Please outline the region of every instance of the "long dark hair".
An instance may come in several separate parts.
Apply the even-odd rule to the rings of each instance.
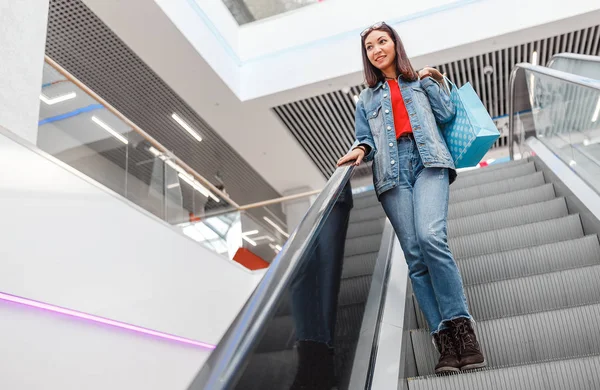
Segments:
[[[388,33],[394,43],[396,55],[395,61],[397,73],[405,79],[409,81],[414,81],[418,79],[418,76],[411,63],[407,55],[401,39],[396,31],[385,23],[378,28],[373,30],[361,37],[361,47],[365,80],[366,84],[370,87],[376,86],[379,81],[384,81],[385,77],[382,71],[375,67],[370,61],[367,54],[365,46],[365,41],[368,35],[373,31],[383,31]]]

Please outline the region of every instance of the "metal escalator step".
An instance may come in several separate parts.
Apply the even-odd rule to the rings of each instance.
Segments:
[[[361,276],[352,278],[342,279],[340,285],[340,290],[338,296],[338,304],[340,307],[349,305],[360,304],[366,302],[372,278],[372,275]],[[290,294],[286,294],[276,312],[276,316],[283,316],[291,314],[291,303]]]
[[[297,350],[293,349],[253,354],[247,366],[235,389],[242,390],[290,389],[296,373],[298,362]]]
[[[412,378],[407,381],[409,390],[449,390],[453,389],[474,390],[567,390],[595,390],[600,389],[600,355],[571,359],[548,361],[546,362],[494,369],[456,375],[440,377]]]
[[[522,165],[530,162],[526,159],[522,159],[520,160],[515,160],[503,163],[494,164],[481,168],[470,170],[464,172],[460,172],[458,177],[461,178],[479,175],[488,173],[492,171],[510,168],[514,167],[518,165]]]
[[[379,218],[377,219],[350,223],[347,230],[347,238],[352,238],[369,235],[380,234],[383,232],[384,222],[385,224],[385,218]]]
[[[342,272],[342,279],[348,278],[367,275],[372,275],[377,258],[378,253],[377,251],[368,253],[354,256],[345,257]]]
[[[600,265],[585,267],[489,283],[479,284],[466,287],[465,291],[473,317],[478,321],[569,307],[569,306],[596,303],[600,303]]]
[[[344,256],[352,256],[371,252],[378,251],[381,243],[382,234],[372,234],[374,235],[363,236],[346,239]]]
[[[464,188],[471,187],[494,182],[531,174],[536,172],[535,164],[532,162],[513,166],[504,169],[492,170],[479,175],[463,176],[465,177],[458,176],[456,182],[452,184],[451,189],[453,191]]]
[[[538,222],[568,216],[568,211],[567,206],[564,198],[556,198],[551,200],[543,202],[502,210],[455,219],[448,221],[448,235],[452,238],[483,232]]]
[[[236,387],[236,390],[277,390],[290,388],[297,370],[298,360],[297,352],[294,348],[285,350],[259,353],[254,353]],[[356,341],[350,340],[343,340],[336,342],[335,359],[335,371],[339,373],[344,372],[351,367],[353,351],[355,351]]]
[[[457,263],[466,286],[471,285],[515,278],[587,266],[600,264],[600,244],[596,235],[590,235],[582,238],[532,247],[525,248],[462,259]]]
[[[600,321],[600,304],[594,304],[569,308],[478,322],[476,331],[490,368],[538,362],[554,359],[563,359],[600,354],[600,334],[597,329]],[[439,356],[435,350],[428,331],[424,330],[412,330],[411,334],[417,366],[419,376],[432,375]]]
[[[533,188],[508,193],[452,204],[449,208],[448,218],[449,220],[501,210],[509,209],[515,207],[551,200],[555,197],[555,193],[553,184],[547,184]]]
[[[583,237],[583,230],[578,213],[561,218],[514,227],[452,238],[448,240],[449,245],[455,258],[458,259],[475,256],[545,244],[579,238]]]
[[[361,209],[370,207],[380,204],[374,191],[370,191],[369,193],[363,195],[363,194],[353,196],[354,209]]]
[[[255,352],[259,353],[277,351],[293,348],[296,340],[296,336],[294,323],[292,315],[276,316],[269,324],[265,333]],[[358,338],[364,310],[364,303],[342,306],[338,308],[335,332],[335,341],[354,340]]]
[[[350,223],[357,222],[366,221],[376,219],[384,218],[385,216],[384,210],[380,204],[375,205],[361,209],[353,209],[350,216]]]
[[[449,204],[458,203],[480,198],[493,196],[508,193],[515,191],[536,187],[545,184],[543,172],[537,172],[529,175],[511,178],[481,185],[470,187],[457,189],[453,189],[455,183],[450,186]]]

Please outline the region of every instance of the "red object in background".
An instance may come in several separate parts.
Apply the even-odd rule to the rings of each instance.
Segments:
[[[249,250],[245,248],[239,248],[235,255],[234,254],[233,260],[239,263],[245,267],[251,270],[257,270],[261,269],[268,268],[269,263],[264,260],[260,257],[256,255]]]
[[[480,167],[484,167],[488,166],[488,163],[485,161],[480,162]]]

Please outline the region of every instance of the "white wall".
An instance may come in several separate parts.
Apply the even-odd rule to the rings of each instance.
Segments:
[[[0,388],[8,390],[160,390],[185,390],[209,354],[206,350],[191,346],[167,341],[38,310],[12,303],[0,301],[0,343],[2,350],[0,357]]]
[[[41,88],[42,73],[49,0],[0,0],[0,125],[14,132],[31,142],[35,143],[37,132],[37,126],[39,107],[39,95]]]
[[[73,170],[45,157],[7,137],[8,131],[1,130],[0,137],[0,212],[3,221],[0,227],[0,291],[6,293],[83,312],[195,340],[216,344],[253,290],[261,276],[211,252],[161,221],[87,179],[77,176]],[[198,368],[207,354],[201,351],[191,351],[179,345],[162,341],[132,341],[117,348],[123,338],[144,338],[119,330],[106,331],[87,324],[71,324],[76,335],[70,340],[55,320],[45,316],[37,326],[21,326],[20,321],[27,322],[33,314],[24,313],[1,325],[13,328],[15,340],[11,342],[15,349],[29,350],[36,337],[28,333],[48,325],[51,329],[39,330],[49,338],[49,345],[36,345],[33,351],[53,350],[61,336],[58,352],[65,366],[84,365],[95,359],[94,354],[84,354],[80,363],[76,352],[84,344],[105,349],[90,369],[99,370],[101,361],[109,365],[103,375],[110,377],[120,358],[109,364],[109,354],[128,356],[132,354],[149,369],[158,363],[145,353],[175,348],[166,355],[176,360],[165,369],[175,372],[178,364],[188,367],[190,356],[194,358],[194,368]],[[66,376],[94,380],[90,370],[83,372],[61,372]],[[0,356],[0,373],[15,356],[5,351]],[[35,364],[49,364],[47,360],[41,359]],[[0,311],[11,312],[6,306],[1,306]],[[130,380],[147,380],[138,376]]]

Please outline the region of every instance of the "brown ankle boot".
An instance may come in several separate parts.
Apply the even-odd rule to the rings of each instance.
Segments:
[[[436,347],[440,355],[439,361],[435,368],[435,373],[440,374],[456,372],[460,371],[459,358],[455,339],[453,329],[444,329],[434,334],[434,339]]]
[[[484,356],[481,351],[480,347],[475,334],[471,320],[467,318],[459,318],[451,321],[451,324],[457,344],[458,353],[460,358],[459,365],[462,371],[482,368],[487,366]]]

